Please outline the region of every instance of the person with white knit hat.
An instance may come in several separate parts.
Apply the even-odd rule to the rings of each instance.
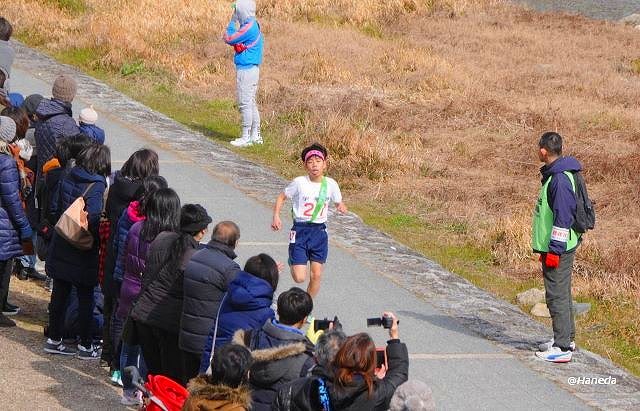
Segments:
[[[94,110],[93,106],[91,106],[81,110],[79,117],[79,126],[81,133],[85,134],[93,139],[99,144],[104,144],[105,140],[105,133],[103,129],[95,125],[98,119],[98,113]]]

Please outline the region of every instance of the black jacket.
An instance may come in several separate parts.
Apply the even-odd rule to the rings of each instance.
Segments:
[[[229,284],[240,270],[239,265],[234,261],[236,254],[231,248],[224,244],[212,240],[193,255],[185,267],[184,280],[183,308],[180,326],[179,345],[182,350],[200,355],[202,354],[208,335],[214,323],[223,297]]]
[[[172,270],[168,267],[167,263],[171,255],[173,243],[178,239],[178,234],[174,232],[161,232],[151,243],[142,280],[142,290],[134,304],[130,315],[133,319],[149,326],[158,328],[177,335],[179,331],[183,302],[183,271],[187,262],[196,250],[198,243],[192,239],[190,247],[183,256],[179,271]]]
[[[366,411],[375,410],[384,411],[389,409],[389,404],[398,386],[407,381],[409,364],[407,346],[397,340],[390,340],[387,346],[387,355],[389,368],[384,379],[374,381],[374,394],[369,398],[366,383],[361,379],[357,380],[347,387],[340,387],[335,384],[333,373],[318,367],[314,368],[311,377],[299,379],[279,390],[278,395],[272,406],[272,410],[285,411],[311,411],[320,409],[320,403],[318,391],[318,378],[323,380],[328,391],[332,410]]]
[[[116,257],[114,249],[113,239],[115,234],[117,224],[122,212],[126,209],[130,202],[134,200],[134,195],[140,186],[141,182],[133,180],[124,177],[118,170],[115,174],[113,185],[109,189],[105,210],[106,215],[111,225],[111,229],[107,244],[103,285],[103,293],[108,297],[116,297],[116,291],[113,287],[113,274],[115,266]]]
[[[234,336],[233,342],[245,346],[250,349],[254,363],[250,371],[250,386],[252,390],[253,411],[270,410],[279,389],[295,380],[307,375],[308,370],[315,364],[313,356],[314,345],[302,334],[290,331],[276,324],[271,319],[266,322],[262,328],[247,331],[239,330]]]

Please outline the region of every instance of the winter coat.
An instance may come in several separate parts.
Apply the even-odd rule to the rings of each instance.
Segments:
[[[84,169],[76,166],[72,168],[60,183],[59,196],[57,204],[52,204],[52,213],[56,214],[65,210],[82,194],[90,183],[95,183],[84,197],[88,216],[88,227],[94,238],[93,247],[89,250],[80,250],[76,248],[54,232],[48,252],[45,268],[48,275],[53,278],[75,284],[93,287],[97,282],[98,258],[98,225],[103,206],[103,195],[106,188],[106,177],[95,174],[91,174]]]
[[[230,284],[226,295],[223,300],[217,322],[211,329],[205,345],[200,367],[200,372],[205,373],[210,365],[214,334],[216,335],[215,342],[215,350],[231,342],[235,332],[241,329],[245,330],[259,328],[268,320],[274,318],[275,314],[271,307],[274,291],[269,282],[241,270]]]
[[[141,231],[145,221],[139,221],[132,226],[128,233],[125,248],[126,249],[124,261],[124,273],[116,315],[121,319],[125,319],[128,315],[134,300],[139,294],[141,289],[143,273],[145,269],[146,259],[151,241],[144,240],[141,236]]]
[[[553,177],[548,187],[547,198],[549,206],[553,212],[554,217],[553,226],[563,229],[570,229],[574,223],[576,212],[576,197],[571,182],[568,177],[564,175],[564,171],[577,172],[583,168],[578,161],[573,157],[559,157],[552,163],[541,168],[541,181],[543,185],[546,183],[547,179]],[[549,246],[549,252],[560,255],[566,252],[567,245],[566,242],[551,239]]]
[[[235,252],[225,244],[212,240],[193,255],[185,267],[184,276],[184,292],[183,309],[180,326],[179,347],[183,350],[194,354],[201,355],[209,332],[215,321],[223,297],[229,284],[240,270],[239,265],[233,261],[236,257]]]
[[[115,265],[113,273],[113,279],[120,283],[123,281],[125,268],[126,243],[128,234],[132,226],[137,222],[144,221],[145,217],[146,216],[140,215],[139,202],[133,200],[126,209],[122,213],[117,223],[113,236],[113,241],[114,253],[116,257],[115,261]],[[119,295],[119,287],[118,292],[116,295]]]
[[[235,48],[234,62],[238,70],[251,68],[262,63],[263,58],[264,38],[261,32],[259,24],[255,16],[250,10],[246,9],[247,2],[238,2],[236,5],[236,11],[228,25],[226,32],[224,36],[224,41]]]
[[[56,155],[56,144],[60,139],[72,136],[77,134],[81,131],[72,117],[72,104],[55,99],[43,99],[38,106],[36,110],[36,114],[40,121],[36,123],[35,137],[38,153],[38,173],[42,170],[42,165],[48,161]]]
[[[117,227],[118,221],[123,212],[134,199],[134,195],[141,185],[141,182],[124,177],[118,170],[114,176],[114,181],[109,190],[105,209],[106,215],[111,224],[111,231],[107,243],[104,278],[103,283],[103,292],[107,298],[117,296],[113,286],[113,276],[117,254],[114,247],[114,240]]]
[[[293,331],[288,327],[278,323],[274,320],[268,320],[261,328],[247,331],[241,330],[237,331],[233,339],[234,343],[246,346],[251,352],[254,363],[250,370],[250,386],[252,390],[253,409],[258,411],[265,410],[271,410],[271,405],[275,400],[279,389],[297,379],[306,376],[308,371],[315,363],[313,356],[314,345],[300,332]]]
[[[184,411],[216,410],[225,411],[246,411],[251,409],[251,395],[248,387],[242,385],[236,389],[222,384],[214,385],[209,383],[204,376],[200,376],[191,380],[188,385],[189,396],[185,402],[182,409]]]
[[[16,162],[12,157],[6,154],[0,154],[0,261],[5,261],[23,254],[22,250],[21,239],[27,239],[31,238],[32,230],[30,226],[19,194],[20,188],[20,180]]]
[[[171,256],[173,243],[179,238],[179,233],[169,232],[164,232],[159,234],[151,244],[146,262],[146,266],[142,281],[142,290],[132,309],[130,316],[135,320],[149,326],[156,327],[177,335],[179,331],[183,302],[183,275],[186,264],[196,250],[198,243],[191,237],[190,247],[183,256],[181,265],[177,271],[169,269],[167,262]]]
[[[356,378],[348,387],[337,387],[332,372],[319,367],[314,368],[310,377],[295,381],[291,384],[279,390],[277,398],[273,404],[272,410],[298,411],[319,409],[318,381],[320,377],[324,382],[329,394],[332,409],[355,411],[385,411],[389,409],[389,404],[398,386],[407,381],[409,363],[407,346],[398,340],[389,340],[387,347],[388,368],[384,380],[374,379],[374,394],[369,398],[366,382],[361,378]]]
[[[105,140],[105,133],[103,129],[97,126],[92,124],[88,124],[80,122],[79,126],[80,132],[90,137],[99,144],[104,144]]]

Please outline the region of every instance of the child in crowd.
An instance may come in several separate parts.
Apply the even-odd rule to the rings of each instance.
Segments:
[[[211,364],[212,375],[201,375],[191,380],[188,386],[190,395],[182,407],[183,411],[214,410],[242,411],[251,409],[251,396],[248,384],[248,376],[252,361],[251,354],[247,348],[239,345],[231,344],[220,349],[219,354],[215,356]]]
[[[290,232],[289,241],[289,262],[293,279],[298,283],[305,282],[307,275],[307,264],[310,263],[311,274],[307,291],[313,298],[319,292],[323,266],[326,261],[328,253],[328,236],[326,230],[326,224],[329,201],[335,203],[338,211],[343,214],[347,212],[347,208],[343,201],[339,187],[336,181],[324,175],[327,165],[327,149],[319,144],[315,143],[302,150],[301,158],[308,175],[295,178],[278,197],[275,204],[271,228],[275,231],[280,230],[282,226],[280,215],[281,209],[287,199],[292,199],[293,226]]]
[[[87,135],[95,140],[99,144],[104,144],[105,140],[105,133],[103,129],[95,125],[96,121],[98,120],[98,116],[97,112],[93,108],[93,106],[91,106],[81,110],[79,117],[79,127],[81,132]]]

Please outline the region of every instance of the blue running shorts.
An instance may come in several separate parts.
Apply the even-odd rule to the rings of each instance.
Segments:
[[[289,265],[306,265],[309,261],[324,264],[326,261],[328,253],[328,235],[326,231],[326,224],[322,224],[301,222],[295,222],[290,232],[289,243]]]

